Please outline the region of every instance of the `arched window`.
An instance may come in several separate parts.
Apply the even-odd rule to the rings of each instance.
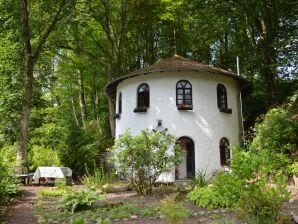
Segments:
[[[118,114],[120,115],[122,112],[122,93],[120,92],[118,96]]]
[[[221,84],[218,84],[217,87],[217,99],[218,107],[220,110],[224,110],[228,109],[227,102],[227,92],[225,86]]]
[[[222,138],[220,141],[220,162],[222,166],[226,166],[229,165],[230,161],[230,155],[229,142],[226,138]]]
[[[176,104],[177,106],[182,105],[187,105],[192,106],[192,87],[189,81],[185,80],[180,80],[176,85]]]
[[[145,83],[144,83],[140,85],[137,92],[137,107],[140,108],[149,108],[150,96],[150,92],[149,85]]]

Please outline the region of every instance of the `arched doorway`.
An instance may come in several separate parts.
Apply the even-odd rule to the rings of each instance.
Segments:
[[[185,137],[180,137],[178,140],[179,145],[180,143],[181,148],[185,150],[186,155],[185,156],[182,160],[181,164],[177,167],[176,168],[175,176],[177,180],[185,179],[189,179],[195,176],[195,152],[194,143],[191,138]]]

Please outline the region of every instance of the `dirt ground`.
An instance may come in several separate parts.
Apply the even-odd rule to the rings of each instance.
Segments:
[[[0,219],[0,223],[15,224],[34,224],[38,222],[34,216],[34,210],[33,206],[37,198],[37,193],[42,189],[50,188],[51,187],[39,186],[22,186],[22,195],[14,199],[11,204],[8,208],[1,208],[2,212],[5,219],[3,220]],[[201,208],[190,203],[186,203],[186,207],[197,213],[199,215],[196,217],[192,217],[187,219],[184,223],[189,224],[199,223],[204,224],[210,224],[215,223],[211,216],[216,216],[220,219],[225,219],[229,220],[229,213],[222,213],[219,211],[209,211],[205,209]],[[153,195],[140,198],[141,197],[132,192],[122,192],[124,193],[112,194],[108,194],[109,201],[116,203],[120,201],[124,203],[129,203],[134,202],[147,205],[154,204],[162,199],[162,195]],[[290,202],[284,203],[281,211],[289,217],[292,211],[298,214],[298,187],[291,187],[292,194]],[[131,220],[133,219],[116,220],[112,223],[131,224],[135,224],[139,223],[146,224],[152,223],[155,224],[159,223],[160,224],[167,223],[163,220],[159,219],[148,219],[143,218],[141,219]]]

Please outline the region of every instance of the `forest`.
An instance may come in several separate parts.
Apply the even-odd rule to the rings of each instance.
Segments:
[[[227,1],[217,0],[97,0],[49,0],[31,1],[27,0],[13,1],[0,0],[0,83],[1,87],[0,104],[0,143],[1,153],[7,156],[13,165],[17,164],[18,172],[32,171],[41,164],[54,164],[72,167],[75,175],[83,174],[86,168],[101,163],[102,155],[113,143],[112,135],[114,103],[109,101],[104,94],[104,86],[112,79],[137,69],[146,67],[159,60],[176,54],[186,58],[232,71],[236,73],[236,57],[240,58],[240,74],[251,82],[251,92],[243,99],[244,117],[247,140],[251,139],[252,129],[257,119],[271,108],[284,104],[297,90],[297,82],[298,12],[297,1],[279,0],[231,0]]]

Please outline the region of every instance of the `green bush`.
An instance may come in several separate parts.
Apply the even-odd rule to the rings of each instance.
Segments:
[[[175,144],[176,140],[174,136],[164,132],[151,132],[148,130],[142,130],[140,134],[133,136],[127,131],[117,140],[113,148],[115,161],[119,167],[120,171],[125,173],[129,180],[131,185],[138,193],[143,194],[151,193],[156,180],[161,173],[170,171],[174,167],[178,165],[181,161],[182,152],[179,146]],[[171,153],[170,148],[173,148]]]
[[[7,164],[4,161],[2,154],[0,154],[0,204],[3,204],[8,202],[10,196],[19,192],[20,190],[20,185],[19,181],[9,168]]]
[[[289,194],[286,190],[283,179],[279,179],[280,183],[273,187],[269,187],[266,183],[267,182],[262,180],[258,181],[254,184],[250,184],[245,187],[241,193],[240,198],[237,205],[236,210],[242,219],[247,223],[265,224],[272,223],[277,223],[281,216],[280,212],[282,203],[288,199]]]
[[[28,159],[30,166],[30,170],[36,170],[37,167],[42,166],[51,166],[55,165],[56,166],[60,166],[61,164],[60,159],[59,161],[58,153],[52,149],[43,147],[44,146],[33,145],[31,150],[29,151],[28,155]]]
[[[197,187],[204,187],[208,185],[208,182],[206,176],[206,170],[198,170],[194,178],[191,179],[191,182],[192,188]]]
[[[196,188],[188,194],[188,199],[193,202],[203,207],[210,208],[231,208],[241,214],[239,217],[243,217],[247,223],[276,223],[280,216],[280,208],[283,202],[287,200],[289,195],[287,191],[283,173],[277,169],[270,169],[273,167],[279,167],[275,163],[279,163],[279,160],[275,160],[280,157],[282,162],[284,158],[283,156],[276,156],[274,160],[268,155],[267,151],[256,152],[251,150],[247,151],[234,149],[233,150],[233,157],[231,160],[231,173],[219,173],[213,178],[212,185],[202,188]]]
[[[211,184],[206,187],[196,187],[186,196],[189,200],[205,208],[230,208],[235,206],[239,199],[241,188],[241,182],[237,181],[234,176],[226,173],[220,172],[215,176],[213,180],[213,184]]]
[[[293,175],[298,175],[298,162],[295,162],[289,166],[289,173]]]
[[[16,146],[14,145],[7,145],[0,149],[0,155],[2,158],[2,162],[6,168],[7,167],[9,170],[13,171],[15,169],[16,161],[16,157],[17,153]]]
[[[82,178],[82,183],[88,187],[90,188],[94,187],[97,188],[101,188],[103,185],[112,183],[115,179],[115,174],[112,172],[106,172],[101,164],[99,167],[96,167],[96,165],[94,162],[94,167],[92,172],[91,173],[86,165],[86,173]]]
[[[267,113],[264,117],[262,122],[258,123],[255,128],[256,135],[251,144],[251,148],[258,150],[267,150],[274,153],[284,153],[288,154],[295,150],[297,150],[298,146],[298,122],[291,118],[291,115],[288,108],[274,108],[267,112]]]
[[[94,190],[86,189],[88,190],[74,191],[74,190],[67,192],[59,202],[58,207],[58,209],[71,211],[73,213],[78,210],[90,208],[94,202],[102,200],[104,200],[106,196],[97,194]]]

